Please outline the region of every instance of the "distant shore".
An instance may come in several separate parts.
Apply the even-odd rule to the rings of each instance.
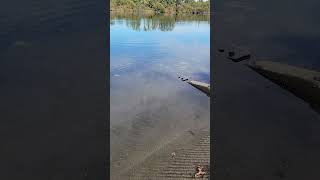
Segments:
[[[139,14],[143,15],[150,16],[156,15],[156,12],[154,10],[150,9],[134,9],[122,7],[120,8],[111,8],[110,11],[112,14]]]
[[[139,10],[131,9],[110,9],[110,15],[113,17],[118,17],[118,16],[122,17],[133,16],[142,17],[146,17],[163,16],[170,17],[174,18],[174,17],[183,19],[184,17],[187,18],[194,17],[192,18],[203,17],[207,17],[209,18],[210,13],[197,14],[187,13],[183,13],[181,12],[177,14],[175,14],[175,12],[160,13],[156,13],[155,11],[148,9]]]
[[[173,3],[169,4],[163,4],[159,3],[151,4],[144,4],[138,3],[136,4],[130,1],[132,3],[124,3],[121,1],[120,1],[115,0],[111,1],[111,6],[110,11],[113,12],[119,12],[128,13],[137,12],[139,13],[152,15],[157,14],[190,14],[209,15],[210,13],[210,5],[209,1],[203,2],[195,2],[195,1],[187,3],[181,3],[177,5]]]

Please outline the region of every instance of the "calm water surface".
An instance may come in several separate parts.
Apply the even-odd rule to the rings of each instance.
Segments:
[[[105,83],[108,78],[103,76],[105,71],[103,61],[106,57],[106,40],[105,7],[105,2],[98,2],[81,0],[43,1],[33,0],[26,2],[11,0],[2,2],[0,8],[0,100],[0,126],[2,147],[0,153],[2,162],[0,166],[5,168],[0,175],[0,179],[31,179],[35,180],[52,179],[86,179],[88,170],[90,179],[106,179],[106,169],[102,165],[107,157],[106,150],[106,137],[98,134],[105,132],[105,123],[108,119],[108,115],[105,111],[106,99],[106,92]]]
[[[156,147],[185,131],[189,129],[209,128],[209,97],[177,78],[181,75],[196,80],[209,82],[210,66],[210,26],[208,17],[168,17],[164,16],[144,17],[119,17],[113,16],[111,20],[110,31],[111,56],[110,73],[111,83],[110,87],[111,133],[111,156],[112,172],[116,172],[117,168],[124,168],[152,151]]]

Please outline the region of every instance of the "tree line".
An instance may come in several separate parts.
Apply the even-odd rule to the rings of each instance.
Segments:
[[[170,14],[174,13],[178,14],[181,13],[202,14],[208,14],[210,10],[210,6],[209,1],[197,0],[199,1],[191,0],[111,0],[111,9],[112,11],[123,10],[144,11],[152,11],[155,13],[170,13]]]

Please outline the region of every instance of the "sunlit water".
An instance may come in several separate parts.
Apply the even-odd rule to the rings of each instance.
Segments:
[[[137,160],[152,152],[157,147],[186,130],[190,129],[209,128],[209,109],[210,99],[204,94],[177,78],[181,76],[209,83],[210,65],[210,26],[208,17],[196,17],[180,18],[161,16],[157,17],[133,17],[129,18],[121,17],[111,17],[111,39],[110,88],[111,162],[111,173],[115,172],[117,168],[122,169],[134,164]]]

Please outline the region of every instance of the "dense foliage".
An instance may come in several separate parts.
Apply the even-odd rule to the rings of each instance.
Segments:
[[[209,1],[205,1],[205,2],[201,0],[197,1],[193,0],[111,0],[111,10],[127,9],[136,10],[151,10],[155,12],[156,13],[187,13],[198,14],[209,13],[210,6]]]

